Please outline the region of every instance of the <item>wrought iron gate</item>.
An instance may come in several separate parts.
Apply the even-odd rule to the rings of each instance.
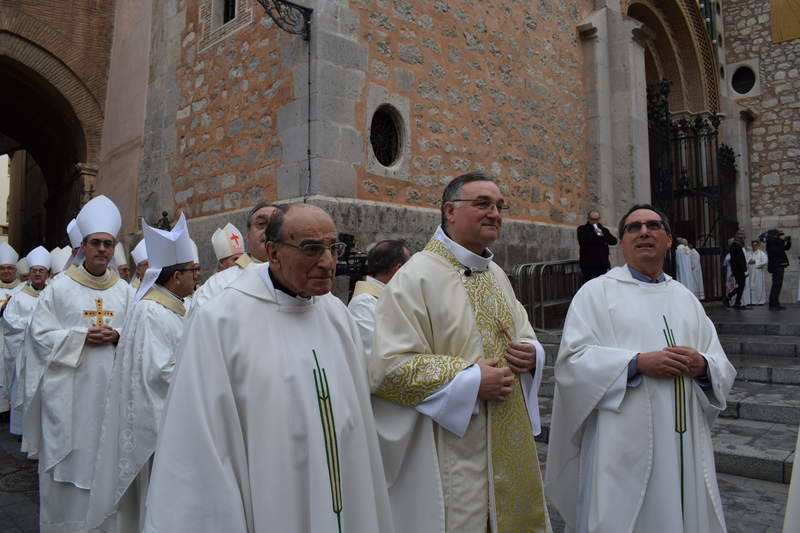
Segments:
[[[696,247],[701,257],[706,299],[718,299],[722,297],[725,283],[722,268],[722,259],[727,252],[727,239],[734,236],[738,228],[735,189],[736,176],[735,155],[729,146],[719,145],[718,133],[721,117],[714,114],[701,114],[677,118],[669,111],[668,98],[671,84],[665,80],[648,87],[648,108],[652,203],[669,216],[674,236],[685,238]],[[668,256],[665,269],[671,275],[675,274],[674,248]]]

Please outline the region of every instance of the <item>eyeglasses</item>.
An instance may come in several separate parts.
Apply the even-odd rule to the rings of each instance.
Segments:
[[[471,202],[471,206],[481,211],[490,211],[492,207],[496,208],[498,212],[502,212],[508,210],[509,208],[502,200],[495,203],[488,199],[484,198],[475,198],[471,199],[459,199],[449,200],[452,202]]]
[[[91,239],[87,241],[87,244],[95,248],[100,248],[102,244],[102,246],[106,248],[112,248],[114,245],[114,241],[110,240]]]
[[[308,257],[319,258],[324,254],[325,250],[329,250],[334,257],[339,258],[343,256],[347,248],[347,244],[343,242],[338,242],[328,245],[320,243],[308,243],[299,245],[278,241],[277,244],[288,246],[299,250]]]
[[[187,268],[175,269],[175,271],[182,272],[199,272],[201,268],[197,267],[189,267],[191,268]]]
[[[49,271],[48,270],[43,268],[37,267],[32,267],[34,268],[30,268],[29,272],[30,274],[41,275],[45,274]]]
[[[631,234],[640,232],[643,225],[647,228],[648,231],[656,231],[661,230],[666,228],[663,222],[659,220],[650,220],[644,222],[638,221],[627,224],[623,227],[625,233],[631,233]]]

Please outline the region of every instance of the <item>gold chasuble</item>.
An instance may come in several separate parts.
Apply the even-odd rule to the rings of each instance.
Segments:
[[[505,350],[510,339],[535,338],[524,311],[514,297],[510,284],[500,268],[492,262],[486,270],[468,272],[442,241],[434,237],[398,274],[378,304],[375,349],[381,361],[371,360],[370,371],[374,394],[395,403],[413,408],[481,358],[496,358],[500,367],[506,367]],[[485,519],[463,519],[458,515],[471,514],[470,507],[488,506],[486,530],[495,533],[550,532],[534,436],[519,377],[516,376],[511,394],[502,402],[480,400],[465,435],[461,439],[438,426],[435,438],[449,533],[455,526],[466,533],[472,533]],[[488,480],[488,502],[481,502],[487,491],[478,492],[469,485],[486,485]],[[387,356],[387,348],[393,341],[402,356]],[[419,335],[422,341],[407,343],[412,333]],[[423,346],[435,353],[412,353]],[[460,293],[459,284],[466,293],[466,302]],[[408,335],[395,332],[409,327]],[[486,458],[473,458],[484,453]]]

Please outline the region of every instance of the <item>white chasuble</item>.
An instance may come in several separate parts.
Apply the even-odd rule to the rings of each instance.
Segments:
[[[114,360],[115,345],[92,345],[85,343],[89,326],[104,323],[120,332],[132,294],[130,286],[118,277],[115,271],[109,270],[101,277],[92,276],[81,266],[66,271],[65,275],[53,281],[41,295],[29,327],[32,357],[26,369],[26,380],[37,384],[23,419],[23,432],[31,447],[39,452],[39,465],[41,498],[40,525],[42,532],[87,531],[84,524],[94,469],[105,397]]]
[[[747,286],[745,290],[745,295],[748,299],[747,303],[754,305],[762,305],[766,303],[768,299],[767,282],[767,269],[768,259],[766,254],[763,250],[745,251],[748,269]]]
[[[466,269],[443,242],[453,244],[440,229],[423,251],[414,255],[388,283],[377,304],[374,348],[368,364],[373,394],[383,401],[374,403],[392,504],[398,530],[408,533],[418,532],[505,533],[544,532],[550,530],[529,409],[538,412],[535,395],[526,394],[517,378],[511,394],[503,403],[478,400],[477,384],[466,407],[467,423],[458,429],[448,419],[448,411],[457,411],[457,395],[450,395],[434,409],[420,407],[456,383],[480,358],[496,358],[499,366],[505,366],[506,333],[515,339],[535,339],[535,334],[504,273],[495,263],[487,260],[482,270]]]
[[[119,510],[116,522],[118,533],[141,531],[144,524],[140,518],[144,513],[145,500],[139,496],[146,494],[151,456],[155,449],[161,417],[175,363],[175,352],[183,333],[185,310],[181,301],[162,286],[155,285],[129,311],[117,349],[110,385],[105,400],[105,408],[86,525],[95,527]]]
[[[676,264],[676,273],[678,281],[688,288],[691,292],[696,294],[696,279],[693,271],[692,256],[691,251],[688,246],[682,244],[677,246],[675,254]]]
[[[690,249],[690,253],[692,269],[692,273],[694,277],[694,284],[693,291],[700,301],[705,300],[704,283],[702,270],[701,257],[699,253],[696,249]]]
[[[0,413],[8,411],[10,407],[10,401],[11,373],[5,362],[5,347],[2,339],[3,331],[0,327]],[[0,282],[0,308],[10,301],[13,295],[20,291],[25,286],[16,279],[11,283]]]
[[[713,325],[695,296],[667,275],[665,282],[654,284],[638,282],[623,265],[584,285],[573,299],[566,320],[555,370],[556,383],[546,473],[547,496],[567,522],[567,531],[607,533],[712,533],[725,531],[725,522],[718,489],[710,426],[726,404],[726,398],[735,378],[735,370],[724,354]],[[636,354],[665,348],[665,316],[677,345],[693,347],[705,357],[710,385],[704,390],[697,379],[682,378],[685,402],[685,433],[676,426],[676,380],[641,376],[628,380],[628,364]]]
[[[25,396],[24,384],[25,367],[25,341],[27,329],[38,301],[39,292],[26,283],[5,306],[2,319],[5,362],[10,385],[10,433],[18,435],[22,435],[22,415]]]
[[[216,273],[207,279],[195,292],[192,297],[192,301],[189,317],[193,315],[195,309],[199,308],[212,298],[220,293],[243,273],[246,268],[256,265],[262,264],[251,258],[248,254],[243,254],[236,260],[235,265],[222,271]]]
[[[273,287],[266,265],[260,265],[247,269],[209,305],[197,307],[177,352],[177,363],[165,408],[148,491],[145,531],[167,533],[267,533],[392,533],[391,514],[369,398],[363,352],[355,325],[342,301],[330,294],[306,299],[291,297]]]

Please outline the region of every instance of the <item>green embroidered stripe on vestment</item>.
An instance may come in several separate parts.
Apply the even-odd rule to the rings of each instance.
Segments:
[[[330,390],[325,369],[320,368],[316,352],[312,350],[316,366],[313,372],[325,444],[326,458],[328,467],[333,511],[337,518],[338,529],[341,533],[341,514],[343,506],[341,483],[341,470],[338,449],[338,442]]]

